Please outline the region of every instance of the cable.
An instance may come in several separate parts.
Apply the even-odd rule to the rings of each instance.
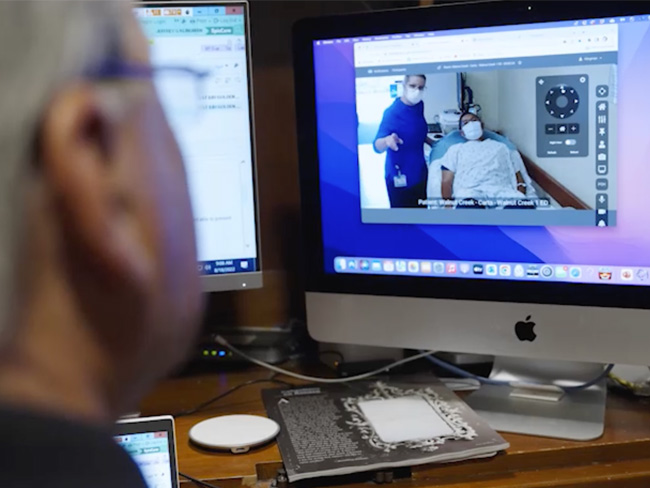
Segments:
[[[603,371],[602,373],[592,380],[583,384],[574,386],[565,386],[561,388],[568,392],[573,391],[577,391],[581,390],[586,389],[596,384],[602,380],[602,379],[607,378],[613,369],[615,364],[609,364]]]
[[[633,383],[622,378],[616,375],[613,372],[609,374],[609,378],[617,384],[622,387],[629,390],[633,391],[634,389],[634,385]]]
[[[188,410],[182,411],[172,415],[175,417],[180,417],[193,414],[226,397],[242,388],[252,385],[262,383],[275,383],[293,387],[293,384],[280,380],[275,379],[275,374],[268,378],[251,380],[240,384]]]
[[[381,368],[367,373],[345,378],[322,378],[303,375],[279,368],[259,360],[250,356],[233,346],[225,339],[218,334],[215,338],[217,343],[231,350],[231,351],[252,363],[270,370],[282,375],[305,381],[316,383],[331,384],[339,384],[366,379],[377,375],[383,372],[391,369],[426,357],[434,353],[432,351],[426,352],[407,358],[400,360]]]
[[[270,370],[276,373],[301,380],[315,383],[334,384],[339,384],[366,379],[396,367],[424,358],[428,359],[429,361],[462,377],[475,379],[483,384],[507,386],[512,386],[513,382],[495,380],[470,373],[433,356],[434,351],[421,352],[414,356],[397,361],[382,368],[366,373],[346,378],[322,378],[303,375],[279,368],[259,360],[250,356],[233,346],[225,339],[218,334],[215,338],[216,342],[252,363]],[[584,390],[596,384],[608,376],[615,365],[609,364],[598,377],[583,384],[574,386],[557,386],[566,392]]]
[[[430,354],[427,359],[438,366],[462,377],[469,378],[477,380],[483,384],[489,385],[506,386],[511,386],[513,383],[502,380],[496,380],[472,374],[456,366],[438,358]],[[557,386],[566,392],[579,391],[590,387],[598,383],[605,378],[608,377],[615,365],[611,364],[604,369],[602,373],[592,380],[582,384],[574,386]]]
[[[206,488],[222,488],[218,486],[203,481],[188,475],[181,472],[178,472],[179,476],[184,478],[197,485]]]
[[[509,382],[505,381],[496,380],[476,375],[438,358],[431,354],[426,357],[427,360],[440,367],[448,371],[461,377],[477,380],[482,384],[501,386],[509,386]]]
[[[633,382],[625,379],[617,375],[612,371],[609,375],[609,379],[612,381],[614,385],[625,390],[625,391],[637,396],[644,397],[650,397],[650,383],[645,381],[641,382]]]

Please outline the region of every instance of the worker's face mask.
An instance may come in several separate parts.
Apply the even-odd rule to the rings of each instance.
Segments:
[[[407,87],[406,89],[406,93],[405,95],[408,101],[413,105],[415,105],[422,101],[423,96],[423,92],[419,89],[417,88]]]
[[[480,121],[471,121],[464,125],[462,130],[465,138],[472,141],[480,139],[482,137],[483,133],[482,125]]]

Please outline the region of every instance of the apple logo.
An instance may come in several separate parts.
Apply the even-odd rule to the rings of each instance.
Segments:
[[[534,330],[536,323],[531,321],[531,316],[529,315],[524,321],[520,321],[516,323],[515,327],[515,331],[517,338],[521,341],[527,341],[531,342],[535,340],[537,336]]]

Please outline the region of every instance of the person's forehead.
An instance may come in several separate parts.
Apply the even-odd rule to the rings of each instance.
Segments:
[[[477,115],[471,114],[465,114],[461,119],[461,121],[471,121],[480,120]]]

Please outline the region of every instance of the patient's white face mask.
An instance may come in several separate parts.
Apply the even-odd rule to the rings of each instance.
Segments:
[[[479,121],[472,121],[464,125],[462,130],[464,135],[466,139],[473,141],[477,140],[481,138],[483,134],[482,123]]]

